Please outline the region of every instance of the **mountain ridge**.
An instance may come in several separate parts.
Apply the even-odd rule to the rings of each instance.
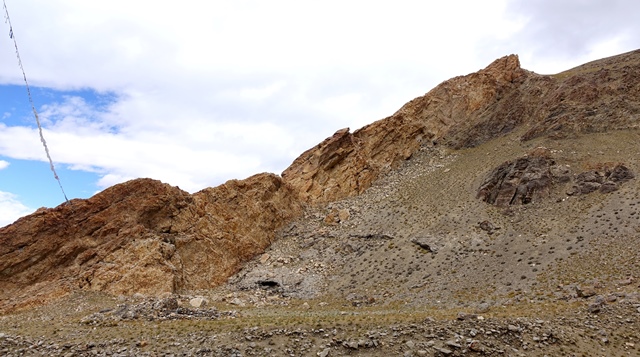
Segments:
[[[417,156],[430,152],[429,162],[438,162],[497,140],[502,140],[504,150],[540,141],[545,143],[618,130],[634,133],[640,121],[640,50],[584,64],[555,75],[541,75],[522,69],[516,55],[501,57],[480,71],[447,80],[425,94],[408,102],[392,115],[356,130],[343,129],[300,155],[281,175],[259,174],[243,180],[232,180],[215,188],[208,188],[192,195],[149,179],[138,179],[112,187],[87,200],[74,200],[68,205],[39,211],[0,229],[0,310],[32,307],[81,289],[128,295],[139,293],[155,296],[216,287],[221,284],[278,240],[276,232],[304,216],[308,210],[320,209],[364,193],[383,177],[394,172]],[[430,228],[435,232],[446,231],[447,219],[442,219]],[[366,236],[387,234],[375,230],[349,234]],[[342,211],[343,221],[355,220],[356,213]],[[341,226],[340,211],[327,220]],[[562,154],[566,163],[586,162]],[[436,240],[434,246],[451,244]],[[637,163],[627,162],[634,171]],[[376,227],[377,223],[370,221],[366,225]],[[494,212],[487,219],[496,220]]]
[[[477,72],[452,78],[410,101],[390,116],[352,132],[346,127],[302,154],[280,175],[263,173],[191,194],[153,179],[137,179],[110,187],[90,198],[33,213],[0,230],[0,355],[209,355],[213,356],[274,355],[327,356],[361,355],[380,356],[563,356],[638,355],[640,336],[640,163],[640,54],[639,50],[591,62],[554,75],[541,75],[521,68],[517,55],[503,56]]]

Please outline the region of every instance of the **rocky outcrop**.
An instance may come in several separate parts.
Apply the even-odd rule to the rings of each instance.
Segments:
[[[505,162],[490,172],[485,180],[480,186],[477,197],[488,203],[500,206],[505,206],[531,203],[534,199],[548,195],[553,179],[551,167],[554,163],[545,150],[536,150],[533,154],[522,157],[512,161]],[[554,173],[560,170],[553,170]]]
[[[182,260],[182,280],[184,289],[199,289],[220,284],[239,269],[242,263],[262,253],[273,242],[276,230],[302,213],[302,206],[296,193],[288,186],[283,183],[281,178],[272,174],[259,174],[244,180],[233,180],[214,188],[208,188],[193,195],[194,204],[183,210],[177,218],[172,231],[175,236],[175,247]]]
[[[422,145],[444,145],[454,148],[473,147],[526,125],[528,129],[520,136],[523,141],[546,135],[560,137],[598,131],[640,127],[640,50],[625,54],[593,62],[553,76],[543,76],[521,69],[517,55],[506,56],[495,61],[483,70],[464,76],[456,77],[442,83],[423,96],[410,101],[393,115],[350,133],[348,129],[343,129],[297,158],[282,174],[284,180],[298,190],[307,202],[323,203],[362,193],[381,174],[408,158]]]
[[[566,194],[571,195],[587,194],[598,190],[602,193],[608,193],[617,190],[621,184],[635,177],[632,171],[623,163],[596,165],[600,168],[580,173],[574,177],[568,165],[559,165],[552,159],[551,154],[546,148],[537,148],[528,155],[504,163],[489,172],[479,188],[476,197],[492,205],[504,207],[512,205],[518,205],[527,204],[549,196],[550,191],[554,185],[572,182],[572,187]]]
[[[587,194],[595,191],[599,191],[603,193],[609,193],[617,190],[621,184],[635,177],[634,173],[622,163],[618,163],[616,164],[607,164],[603,165],[598,169],[591,170],[578,174],[575,178],[575,183],[572,188],[568,193],[570,195]]]
[[[619,129],[636,128],[640,127],[640,49],[631,52],[595,61],[552,76],[542,76],[523,85],[523,94],[526,98],[531,111],[527,121],[531,126],[521,138],[526,140],[545,135],[560,138],[582,133],[601,132]]]
[[[152,295],[183,290],[200,289],[215,286],[237,271],[242,263],[260,253],[273,241],[276,229],[301,213],[302,208],[292,190],[282,183],[280,178],[271,174],[260,174],[244,180],[233,180],[215,188],[206,189],[192,195],[177,188],[149,179],[139,179],[114,186],[86,200],[75,200],[52,209],[42,209],[0,230],[0,309],[12,304],[30,305],[62,295],[75,288],[108,292],[114,294],[128,294],[139,293]]]
[[[638,127],[640,120],[640,50],[594,62],[553,76],[543,76],[522,69],[516,54],[500,58],[478,72],[445,81],[424,95],[409,102],[391,116],[354,131],[343,129],[301,155],[279,177],[272,174],[259,174],[244,180],[233,180],[215,188],[209,188],[192,195],[179,189],[148,179],[134,180],[108,189],[87,200],[76,200],[52,209],[43,209],[0,230],[0,307],[27,305],[61,295],[77,288],[120,294],[153,294],[211,287],[223,282],[246,261],[261,253],[272,243],[276,230],[301,213],[304,204],[322,204],[362,193],[382,174],[397,167],[424,146],[443,146],[456,149],[475,146],[518,129],[523,141],[547,134],[556,138],[588,132]],[[484,182],[478,195],[487,202],[500,205],[524,204],[546,195],[552,183],[569,181],[567,168],[556,164],[543,150],[499,167]],[[584,193],[593,189],[609,192],[634,175],[625,167],[599,169],[576,178],[572,194]],[[333,225],[348,219],[348,213],[336,212],[327,217],[326,224]]]

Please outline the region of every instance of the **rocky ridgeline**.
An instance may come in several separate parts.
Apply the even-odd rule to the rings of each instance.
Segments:
[[[214,287],[224,282],[246,262],[260,254],[273,242],[277,230],[301,215],[306,205],[318,206],[360,194],[372,186],[375,181],[427,147],[447,147],[455,149],[475,146],[519,129],[521,141],[545,135],[560,138],[582,133],[638,127],[640,116],[640,50],[588,64],[553,76],[545,76],[521,69],[517,55],[500,58],[478,72],[445,81],[424,95],[409,102],[392,115],[353,132],[343,129],[297,158],[280,176],[261,173],[244,180],[236,180],[192,194],[150,179],[138,179],[114,186],[86,200],[75,200],[52,209],[42,209],[0,230],[0,310],[35,305],[67,294],[76,288],[128,295],[139,293],[151,295]],[[602,177],[584,176],[582,186],[608,190],[615,186],[605,171]],[[503,196],[515,188],[501,188]],[[532,190],[518,199],[526,201]]]
[[[342,198],[359,194],[366,190],[383,173],[395,168],[402,162],[413,155],[421,146],[440,142],[455,128],[468,122],[477,122],[480,115],[490,110],[504,93],[513,91],[530,73],[522,69],[517,56],[511,55],[497,60],[481,71],[466,76],[453,78],[439,85],[424,96],[415,99],[406,104],[392,116],[375,122],[351,133],[348,128],[340,130],[331,137],[301,155],[281,174],[284,180],[301,193],[303,199],[309,202],[331,202]]]
[[[453,78],[440,84],[423,96],[413,99],[391,116],[368,125],[351,133],[348,128],[340,130],[331,137],[301,155],[282,174],[283,180],[299,191],[306,202],[326,203],[362,193],[383,173],[395,168],[404,160],[412,156],[423,145],[443,145],[454,148],[473,147],[523,127],[529,128],[521,135],[521,140],[528,140],[545,135],[561,138],[577,134],[639,127],[640,115],[640,50],[597,61],[554,76],[544,76],[522,69],[517,55],[504,56],[478,72]]]

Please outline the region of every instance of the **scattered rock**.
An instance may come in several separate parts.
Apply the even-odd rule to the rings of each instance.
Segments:
[[[472,340],[474,341],[471,341],[468,347],[471,351],[478,352],[485,352],[486,348],[480,342],[476,340]]]
[[[477,319],[478,315],[476,314],[470,314],[462,312],[459,312],[457,315],[456,319],[461,321],[466,320],[472,320]]]
[[[479,222],[479,224],[478,224],[480,228],[481,229],[485,231],[489,234],[493,234],[495,230],[499,230],[500,228],[501,227],[496,227],[494,224],[489,221],[485,220],[486,221]]]
[[[135,320],[145,320],[149,321],[162,320],[197,319],[218,319],[222,317],[235,317],[236,313],[234,311],[222,312],[214,308],[210,309],[204,309],[200,308],[195,310],[179,307],[175,298],[159,299],[150,298],[140,303],[134,304],[124,304],[118,305],[116,309],[108,309],[86,316],[81,319],[81,323],[87,325],[110,326],[116,324],[120,321]]]
[[[270,255],[266,253],[265,253],[261,255],[259,261],[261,264],[265,264],[269,261],[270,257]]]
[[[600,312],[602,308],[602,304],[600,303],[595,302],[590,304],[589,305],[587,310],[591,313],[594,314],[596,314]]]
[[[240,299],[236,297],[229,301],[230,304],[236,305],[242,307],[246,306],[246,304]]]
[[[455,341],[450,340],[445,342],[446,345],[453,348],[460,349],[462,348],[462,345]]]
[[[170,297],[168,298],[164,298],[156,300],[153,304],[153,309],[156,310],[162,310],[166,311],[171,310],[176,310],[179,306],[177,299],[174,297]]]
[[[454,352],[452,350],[442,347],[434,347],[435,350],[443,354],[444,355],[450,355]]]
[[[437,253],[439,249],[438,244],[435,238],[431,237],[415,237],[410,240],[410,241],[415,244],[424,249],[432,253]]]
[[[594,288],[592,287],[580,287],[578,286],[574,289],[576,289],[577,296],[583,298],[588,298],[593,296],[596,295],[596,292]]]
[[[511,325],[511,324],[507,326],[508,331],[513,332],[520,332],[520,328],[514,325]]]
[[[208,302],[205,298],[201,297],[197,297],[189,300],[189,303],[192,307],[199,308],[206,306]]]
[[[627,286],[633,284],[635,280],[633,277],[629,277],[629,278],[618,281],[617,285],[620,286]]]

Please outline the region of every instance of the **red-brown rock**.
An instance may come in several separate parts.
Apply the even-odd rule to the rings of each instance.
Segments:
[[[139,293],[153,295],[184,290],[209,288],[218,284],[237,271],[242,263],[260,253],[273,241],[275,232],[280,226],[301,213],[301,206],[292,190],[285,185],[279,177],[271,174],[259,174],[244,180],[233,180],[215,188],[209,188],[192,195],[177,188],[149,179],[138,179],[111,187],[86,200],[75,200],[52,209],[42,209],[0,230],[0,309],[36,304],[63,295],[76,288],[122,294]]]

